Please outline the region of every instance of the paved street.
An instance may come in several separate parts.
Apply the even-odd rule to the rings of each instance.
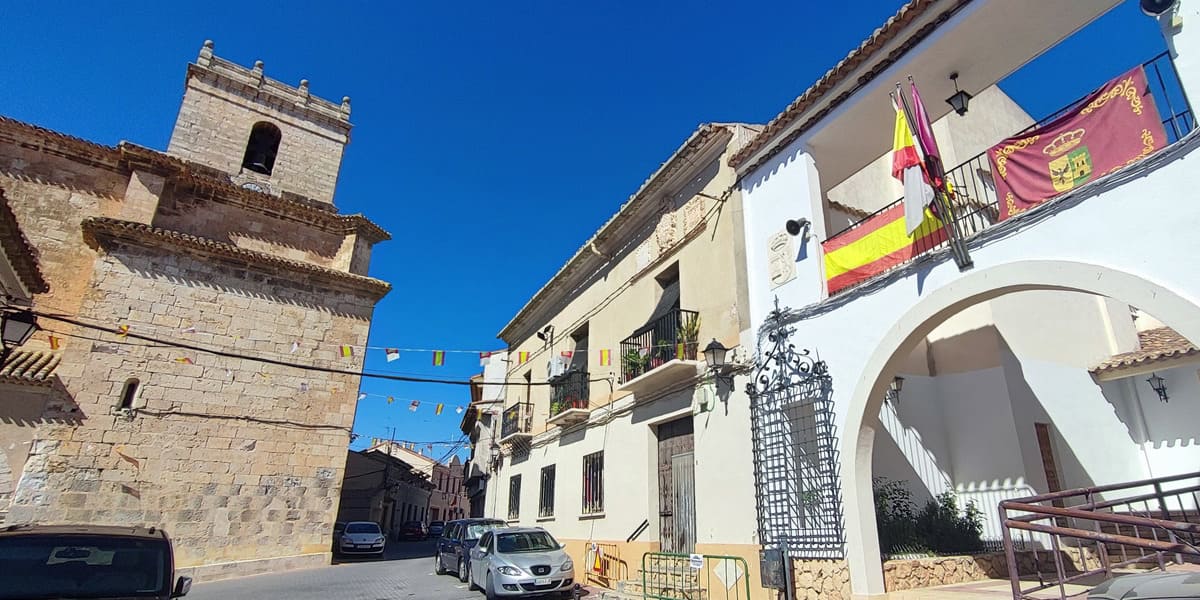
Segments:
[[[433,572],[433,539],[422,542],[390,542],[385,559],[347,559],[329,567],[247,577],[217,582],[196,584],[188,596],[189,600],[227,600],[231,598],[306,600],[323,600],[330,598],[349,600],[398,600],[403,599],[482,600],[482,593],[470,591],[452,575],[437,576]]]

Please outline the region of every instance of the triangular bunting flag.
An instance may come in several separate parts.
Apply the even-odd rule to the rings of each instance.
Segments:
[[[51,350],[58,350],[60,347],[60,338],[51,335],[48,340]]]
[[[445,358],[445,352],[440,350],[435,350],[433,353],[433,366],[443,366]]]
[[[461,414],[463,411],[464,410],[462,406],[458,406],[456,409],[456,413]]]
[[[126,324],[121,324],[118,328],[120,337],[125,337],[129,334],[130,326]]]
[[[194,364],[192,359],[187,357],[179,357],[174,359],[175,362],[185,364]]]
[[[440,415],[442,412],[444,407],[444,403],[440,403],[436,405],[435,411],[435,415]]]
[[[394,397],[392,396],[388,396],[387,398],[387,402],[388,404],[392,404],[394,401]]]
[[[190,326],[182,330],[183,333],[196,333],[197,329],[193,326]]]
[[[415,412],[418,408],[420,403],[418,400],[414,400],[410,403],[409,410]]]
[[[309,384],[305,382],[300,382],[299,387],[301,392],[307,392],[309,389]]]
[[[391,362],[400,358],[400,350],[393,348],[387,348],[385,351],[386,362]]]

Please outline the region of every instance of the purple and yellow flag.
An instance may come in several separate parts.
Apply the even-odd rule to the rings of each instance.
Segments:
[[[1045,125],[1005,140],[988,150],[988,156],[993,169],[1002,220],[1025,211],[1045,201],[1139,161],[1166,145],[1167,139],[1153,96],[1148,88],[1144,68],[1138,66],[1102,86],[1065,115]]]
[[[340,348],[340,352],[342,357],[353,357],[353,348],[349,345],[342,345]]]
[[[443,366],[445,358],[445,352],[440,350],[434,350],[433,353],[433,366]]]
[[[529,351],[522,351],[518,353],[518,364],[522,364],[526,363],[529,359]]]
[[[607,349],[601,349],[600,352],[600,366],[611,366],[611,350]]]

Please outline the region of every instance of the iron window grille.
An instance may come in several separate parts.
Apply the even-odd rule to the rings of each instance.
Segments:
[[[521,481],[521,475],[515,475],[510,477],[509,495],[508,504],[508,520],[519,520],[520,501]]]
[[[538,514],[540,518],[552,517],[554,513],[554,501],[556,472],[555,465],[551,465],[542,468],[541,473],[539,501],[539,510]]]
[[[602,513],[604,509],[603,496],[603,472],[604,464],[603,450],[592,454],[586,455],[583,459],[583,491],[582,514],[587,515]]]

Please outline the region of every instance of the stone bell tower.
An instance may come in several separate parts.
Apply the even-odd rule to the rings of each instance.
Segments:
[[[350,135],[350,100],[347,96],[338,104],[310,95],[307,79],[294,87],[264,76],[262,60],[250,69],[214,56],[213,42],[206,40],[195,63],[188,65],[184,96],[168,148],[169,154],[214,168],[228,174],[235,184],[278,196],[287,193],[302,196],[331,206],[344,150]]]

